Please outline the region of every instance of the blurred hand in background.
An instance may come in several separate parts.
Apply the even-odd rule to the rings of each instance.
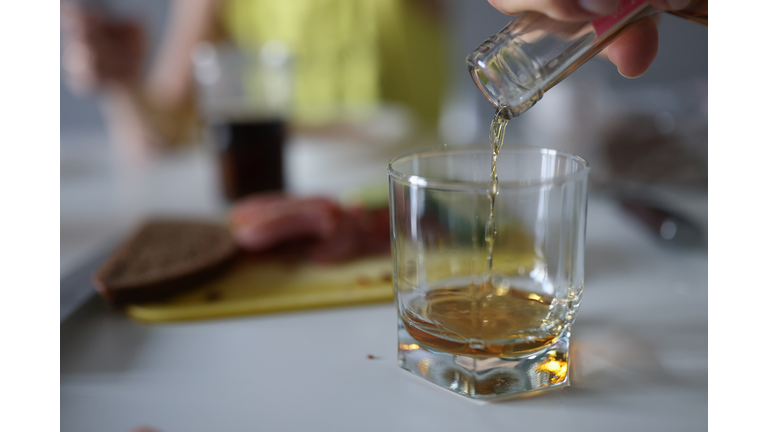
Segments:
[[[97,4],[88,7],[74,2],[62,2],[61,11],[63,54],[62,62],[66,81],[75,91],[84,94],[99,91],[102,97],[102,106],[112,138],[124,155],[132,159],[143,158],[159,149],[189,141],[195,134],[190,126],[195,120],[189,55],[195,45],[209,35],[212,27],[214,3],[218,0],[196,0],[192,1],[176,1],[172,4],[171,19],[157,60],[145,75],[144,70],[148,53],[147,35],[140,19],[113,16],[105,9],[100,9]]]
[[[137,86],[140,82],[143,65],[146,53],[146,35],[139,21],[127,19],[119,20],[110,18],[98,11],[90,11],[80,8],[77,4],[61,3],[62,28],[65,33],[65,46],[62,61],[68,83],[73,90],[81,94],[112,86],[129,88]]]

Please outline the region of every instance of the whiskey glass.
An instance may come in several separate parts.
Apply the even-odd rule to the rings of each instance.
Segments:
[[[570,329],[581,301],[584,277],[583,267],[588,165],[583,158],[553,150],[528,147],[502,147],[497,162],[499,189],[495,204],[495,231],[491,262],[486,227],[490,211],[489,192],[492,150],[488,147],[442,148],[407,153],[391,160],[388,167],[395,296],[398,313],[398,360],[400,367],[445,389],[475,399],[494,399],[568,385]]]

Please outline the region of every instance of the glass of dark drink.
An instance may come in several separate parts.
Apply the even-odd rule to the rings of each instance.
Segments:
[[[223,192],[227,199],[234,200],[256,193],[282,190],[284,186],[283,152],[287,129],[285,121],[279,118],[263,118],[253,117],[235,118],[222,116],[209,119],[209,128],[218,160],[220,176]]]
[[[288,105],[290,97],[290,74],[287,51],[275,41],[264,45],[260,50],[250,51],[231,45],[214,45],[206,42],[198,46],[193,55],[196,81],[199,89],[199,107],[206,126],[206,135],[215,153],[223,196],[233,201],[251,194],[283,190],[285,181],[283,153],[288,131],[287,122]]]

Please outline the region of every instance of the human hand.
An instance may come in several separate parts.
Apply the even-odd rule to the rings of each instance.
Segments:
[[[615,64],[623,76],[632,78],[637,77],[646,72],[655,58],[658,48],[658,34],[655,17],[648,17],[640,20],[611,44],[602,54]],[[490,4],[505,14],[514,15],[524,11],[535,11],[546,15],[555,20],[571,22],[590,21],[615,12],[618,8],[621,0],[489,0]],[[678,10],[687,6],[690,0],[646,0],[650,5],[659,10]]]
[[[243,249],[253,252],[264,252],[288,244],[298,245],[292,252],[304,255],[317,262],[335,262],[369,254],[389,252],[389,227],[388,212],[384,209],[380,211],[372,211],[356,208],[345,209],[332,201],[324,198],[291,198],[281,194],[257,195],[242,200],[234,205],[229,216],[234,238]]]
[[[97,12],[88,11],[73,3],[63,2],[61,6],[61,20],[63,32],[63,53],[62,64],[66,73],[67,82],[73,90],[79,93],[87,93],[98,88],[119,87],[128,87],[137,84],[141,76],[141,71],[146,47],[144,32],[139,22],[132,20],[115,20]]]

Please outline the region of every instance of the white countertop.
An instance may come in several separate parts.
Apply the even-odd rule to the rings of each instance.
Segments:
[[[699,431],[707,428],[707,250],[677,251],[662,248],[610,200],[593,196],[589,203],[584,301],[573,329],[571,386],[535,397],[491,403],[479,403],[438,388],[398,368],[396,358],[396,310],[393,304],[385,304],[162,325],[142,325],[108,309],[94,297],[61,325],[61,431],[127,432],[146,424],[164,432],[336,430],[342,431],[447,430],[544,430],[558,427],[572,431]],[[65,180],[65,158],[62,150],[62,275],[67,274],[120,229],[130,225],[142,213],[183,210],[212,216],[221,210],[206,176],[204,158],[191,154],[152,172],[166,186],[179,175],[188,180],[188,195],[155,186],[153,194],[165,199],[166,207],[158,206],[164,199],[142,200],[136,188],[123,188],[121,197],[132,196],[136,206],[129,216],[117,201],[101,200],[119,189],[117,183]]]

